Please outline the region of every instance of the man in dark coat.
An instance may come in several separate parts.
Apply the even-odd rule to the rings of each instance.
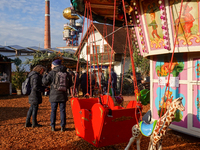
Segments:
[[[52,70],[47,74],[44,75],[42,81],[45,86],[50,85],[50,91],[49,100],[51,104],[51,118],[50,116],[51,124],[51,130],[54,131],[55,131],[56,113],[58,105],[59,105],[60,109],[61,128],[61,132],[63,132],[65,130],[66,122],[66,102],[68,99],[68,95],[67,90],[65,91],[58,91],[58,90],[54,88],[54,82],[56,75],[57,72],[60,72],[67,73],[68,78],[69,77],[69,73],[65,70],[67,69],[66,67],[61,65],[61,60],[59,59],[57,59],[53,61],[51,67]],[[69,83],[67,83],[70,87],[73,81],[69,80]],[[70,77],[69,79],[71,79]]]
[[[117,80],[117,74],[115,73],[113,68],[111,68],[111,85],[112,85],[111,89],[113,89],[114,96],[116,96],[116,92]]]
[[[83,71],[83,74],[81,75],[80,82],[82,91],[83,93],[83,95],[84,97],[87,92],[87,76],[86,71]],[[89,88],[89,85],[88,86]]]
[[[42,92],[44,92],[45,87],[42,86],[42,75],[45,69],[46,68],[40,65],[38,65],[32,69],[34,70],[30,72],[28,76],[30,78],[31,92],[29,96],[29,102],[31,105],[28,111],[26,121],[25,127],[30,127],[31,125],[30,120],[32,114],[32,127],[38,127],[42,126],[37,123],[37,119],[38,105],[42,103]]]
[[[72,80],[72,85],[68,87],[70,88],[68,89],[69,91],[69,93],[71,96],[74,95],[73,88],[75,77],[75,76],[74,72],[70,69],[68,70],[69,76],[71,79],[69,80]]]
[[[78,97],[79,95],[79,86],[80,82],[79,73],[80,72],[75,73],[76,79],[75,89],[75,93]]]

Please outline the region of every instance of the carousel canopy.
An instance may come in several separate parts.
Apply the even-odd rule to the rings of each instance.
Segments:
[[[124,15],[122,1],[120,0],[116,0],[116,7],[114,7],[114,1],[109,0],[105,1],[99,0],[93,0],[88,2],[90,2],[90,3],[92,14],[93,20],[103,23],[105,22],[110,24],[114,23],[113,22],[114,9],[116,9],[116,13],[115,18],[116,19],[115,24],[117,26],[122,26],[124,22]],[[80,1],[75,0],[71,0],[71,2],[73,6],[75,11],[84,16],[84,11],[87,0],[78,0]],[[127,10],[128,8],[129,10],[130,0],[125,0],[125,4]]]

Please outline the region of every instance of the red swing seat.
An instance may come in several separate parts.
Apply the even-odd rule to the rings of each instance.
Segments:
[[[131,130],[132,126],[136,124],[139,119],[141,110],[136,110],[140,107],[142,110],[142,105],[134,101],[135,105],[135,107],[129,108],[125,108],[118,106],[114,106],[114,103],[112,97],[108,96],[108,104],[107,101],[107,95],[103,95],[105,96],[101,96],[101,104],[99,98],[89,98],[85,99],[73,98],[71,100],[71,104],[73,115],[76,133],[78,136],[82,138],[96,147],[100,147],[117,144],[121,143],[128,142],[132,135],[131,134]]]

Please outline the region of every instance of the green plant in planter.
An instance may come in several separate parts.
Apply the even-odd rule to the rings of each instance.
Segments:
[[[26,77],[26,73],[24,68],[17,67],[15,72],[13,72],[12,77],[12,83],[13,87],[17,89],[17,90],[21,90],[22,86],[22,83],[25,81]]]
[[[13,87],[17,90],[21,90],[22,87],[22,83],[25,81],[26,77],[26,72],[24,68],[25,67],[21,67],[21,60],[18,58],[17,57],[14,61],[14,62],[16,66],[16,71],[12,73],[12,83]]]

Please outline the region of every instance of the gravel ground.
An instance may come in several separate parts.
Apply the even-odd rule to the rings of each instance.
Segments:
[[[28,97],[26,96],[22,96],[12,95],[14,96],[0,97],[0,150],[31,150],[29,149],[42,150],[122,150],[126,147],[127,143],[123,143],[115,145],[103,147],[98,149],[92,145],[75,135],[75,130],[71,108],[70,101],[67,102],[67,126],[68,130],[64,132],[60,132],[60,119],[59,108],[57,112],[56,131],[52,132],[50,128],[50,104],[47,97],[43,97],[43,104],[39,105],[38,118],[38,123],[44,126],[37,128],[24,128],[25,123],[26,115],[29,108]],[[163,150],[200,150],[200,139],[173,131],[174,130],[169,130],[164,138],[163,143]],[[147,150],[148,148],[149,137],[142,137],[141,144],[141,150]],[[147,106],[143,106],[143,114],[149,110],[149,105],[145,105]],[[133,143],[130,149],[132,150],[136,150],[136,145],[137,144]],[[129,101],[124,101],[124,105],[125,107]]]

